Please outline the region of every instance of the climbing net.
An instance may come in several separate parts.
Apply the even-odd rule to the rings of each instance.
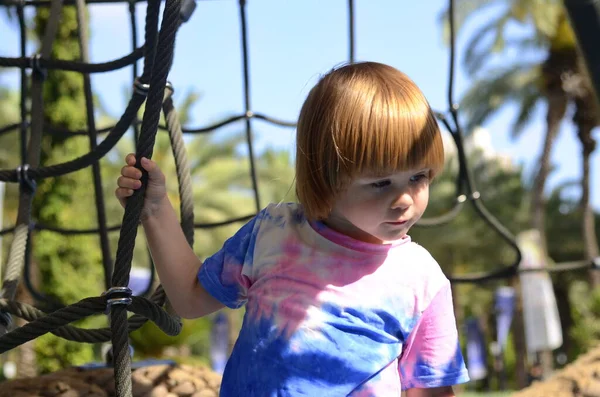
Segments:
[[[182,128],[172,98],[173,89],[167,79],[174,55],[174,42],[179,27],[189,19],[195,8],[195,0],[166,0],[159,28],[161,1],[147,0],[144,44],[138,47],[136,36],[135,0],[130,1],[133,52],[119,59],[102,63],[89,63],[86,33],[85,0],[0,0],[0,5],[15,7],[20,24],[21,56],[16,58],[0,57],[0,66],[21,69],[21,119],[19,123],[0,127],[0,134],[20,131],[21,163],[16,169],[0,169],[0,181],[19,184],[20,191],[16,226],[0,231],[0,236],[11,232],[13,236],[0,293],[0,354],[49,332],[66,339],[84,343],[112,342],[116,392],[119,397],[132,396],[131,360],[127,335],[151,319],[168,335],[177,335],[181,329],[181,320],[163,309],[167,299],[161,285],[150,295],[134,296],[128,286],[134,249],[146,186],[147,174],[143,178],[142,187],[128,200],[121,225],[108,226],[103,202],[99,160],[111,150],[130,128],[134,127],[136,140],[136,157],[152,157],[157,130],[168,130],[176,167],[180,194],[181,226],[191,246],[195,228],[209,228],[247,220],[261,209],[255,166],[252,133],[252,121],[257,118],[279,126],[295,127],[295,122],[285,121],[252,111],[249,98],[249,68],[245,0],[239,0],[244,86],[244,113],[205,127],[197,128]],[[190,172],[183,139],[183,133],[207,133],[244,119],[250,162],[250,176],[254,193],[256,212],[243,217],[210,224],[195,224]],[[106,291],[99,296],[86,298],[71,305],[58,307],[48,314],[30,305],[13,300],[22,274],[28,275],[29,258],[28,251],[34,230],[46,230],[67,235],[99,233],[102,251]],[[455,187],[455,204],[449,212],[439,217],[421,220],[419,226],[432,227],[450,222],[459,214],[466,203],[470,203],[479,215],[515,251],[515,260],[490,272],[449,276],[450,281],[479,283],[496,279],[513,277],[522,271],[561,271],[599,267],[592,261],[568,262],[544,269],[519,269],[521,253],[514,237],[483,205],[468,167],[458,115],[453,96],[455,53],[454,26],[454,1],[449,0],[449,15],[451,42],[449,54],[448,111],[435,114],[449,131],[456,145],[459,165]],[[31,211],[37,181],[67,174],[92,166],[98,227],[92,230],[67,229],[33,222]],[[88,125],[86,131],[64,131],[44,125],[42,95],[44,80],[48,69],[57,69],[81,73],[83,77]],[[115,125],[105,129],[96,129],[89,74],[115,70],[133,65],[134,87],[128,105]],[[67,162],[49,166],[40,166],[42,133],[89,136],[90,152]],[[77,10],[82,58],[79,62],[49,58],[60,19],[62,8],[67,3],[74,4]],[[25,6],[50,7],[50,14],[39,53],[32,56],[26,54]],[[110,328],[81,329],[68,324],[89,316],[110,312]],[[354,62],[354,0],[348,0],[348,62]],[[114,267],[108,243],[108,232],[120,232]],[[24,276],[26,289],[39,301],[46,299]],[[11,330],[11,314],[29,321],[25,325]],[[30,80],[31,111],[26,110],[26,91]],[[137,119],[139,108],[146,103],[142,120]],[[138,74],[137,62],[143,58],[143,70]],[[104,139],[96,145],[98,134],[105,134]],[[165,125],[159,123],[161,111],[164,115]],[[88,4],[109,0],[87,0]],[[135,314],[128,319],[128,311]]]

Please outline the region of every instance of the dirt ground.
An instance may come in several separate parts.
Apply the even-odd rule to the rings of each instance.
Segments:
[[[115,397],[113,370],[108,368],[96,369],[85,369],[72,368],[32,379],[21,379],[0,383],[0,397]],[[217,397],[222,377],[206,368],[181,365],[156,365],[133,370],[133,397]]]
[[[540,382],[535,382],[529,387],[518,392],[512,394],[511,397],[600,397],[600,345],[585,354],[563,369],[558,371],[549,378]]]
[[[4,382],[0,385],[0,397],[115,397],[113,369],[85,369],[72,368],[33,379],[23,379]],[[195,367],[184,365],[156,365],[133,370],[133,397],[217,397],[222,377],[203,367]],[[543,382],[536,382],[529,387],[511,395],[511,397],[600,397],[600,346],[598,346]]]

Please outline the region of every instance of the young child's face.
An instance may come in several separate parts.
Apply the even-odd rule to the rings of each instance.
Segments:
[[[420,219],[427,206],[429,196],[430,170],[426,168],[398,172],[384,176],[378,176],[360,175],[352,180],[344,191],[336,197],[331,213],[325,222],[331,227],[338,231],[360,240],[381,244],[403,238],[411,227]]]

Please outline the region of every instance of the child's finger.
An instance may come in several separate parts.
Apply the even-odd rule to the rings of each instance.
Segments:
[[[131,166],[135,166],[136,162],[135,154],[131,153],[130,153],[126,156],[125,160],[127,165]]]
[[[141,171],[136,168],[132,166],[124,166],[121,170],[121,174],[122,176],[134,179],[141,179],[142,175]]]
[[[131,196],[132,196],[134,191],[132,189],[122,188],[117,188],[115,191],[115,195],[119,201],[122,206],[124,207],[126,203],[126,199]]]
[[[117,184],[120,188],[131,189],[139,189],[141,186],[141,181],[139,180],[122,176],[117,179]]]

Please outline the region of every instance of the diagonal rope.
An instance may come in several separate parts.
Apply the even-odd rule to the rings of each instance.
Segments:
[[[173,103],[172,96],[174,92],[172,86],[168,85],[165,91],[165,99],[162,106],[167,128],[169,133],[173,155],[175,161],[177,177],[179,186],[181,221],[181,226],[188,243],[193,249],[194,237],[194,207],[190,165],[186,153],[182,130],[178,115]]]

